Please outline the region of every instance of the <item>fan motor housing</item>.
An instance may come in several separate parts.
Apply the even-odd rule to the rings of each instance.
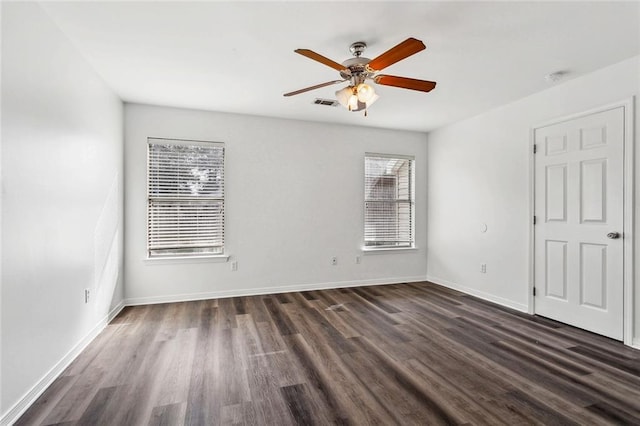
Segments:
[[[366,78],[369,73],[366,66],[371,60],[368,58],[358,56],[348,59],[341,64],[349,69],[350,73],[339,72],[344,79],[348,79],[352,77],[357,77],[362,75]]]

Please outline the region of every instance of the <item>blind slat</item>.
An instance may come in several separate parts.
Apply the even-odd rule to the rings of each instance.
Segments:
[[[364,234],[365,246],[378,247],[412,247],[414,242],[413,219],[414,202],[413,181],[413,169],[414,159],[403,156],[397,156],[366,154],[365,159],[365,177],[364,181],[365,197],[365,225]]]
[[[203,143],[148,138],[148,257],[177,256],[198,256],[223,253],[224,240],[224,145],[215,143]]]

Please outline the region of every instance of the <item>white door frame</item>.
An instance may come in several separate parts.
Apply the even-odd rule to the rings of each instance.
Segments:
[[[624,295],[623,310],[623,341],[625,345],[633,346],[634,267],[634,148],[634,96],[626,99],[579,113],[556,118],[536,125],[530,129],[529,170],[530,187],[529,200],[530,225],[529,238],[529,275],[528,310],[531,315],[535,313],[533,290],[535,282],[535,238],[535,231],[533,220],[535,209],[535,158],[534,149],[536,129],[597,113],[621,107],[624,111],[624,145],[623,162],[624,166],[623,181],[624,188],[623,195],[623,282]]]

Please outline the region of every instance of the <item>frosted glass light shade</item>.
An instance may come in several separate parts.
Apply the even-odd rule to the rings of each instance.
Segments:
[[[379,99],[379,95],[375,94],[374,94],[370,101],[365,103],[366,102],[358,102],[357,108],[353,108],[349,110],[353,112],[361,111],[367,109],[375,102]]]
[[[379,99],[379,95],[378,95],[374,93],[370,100],[366,102],[366,106],[367,108],[369,107]]]
[[[335,92],[336,98],[340,104],[346,108],[348,108],[349,104],[349,99],[353,94],[353,88],[352,86],[348,86],[344,88]]]
[[[359,102],[358,97],[354,94],[353,94],[349,97],[348,104],[348,109],[352,111],[358,109],[359,109]]]
[[[361,102],[366,103],[368,102],[376,95],[373,87],[365,83],[361,83],[356,87],[358,100]]]

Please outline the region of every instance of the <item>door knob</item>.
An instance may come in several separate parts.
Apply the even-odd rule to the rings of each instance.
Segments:
[[[607,234],[607,238],[612,239],[618,239],[620,236],[621,235],[617,232],[611,232]]]

